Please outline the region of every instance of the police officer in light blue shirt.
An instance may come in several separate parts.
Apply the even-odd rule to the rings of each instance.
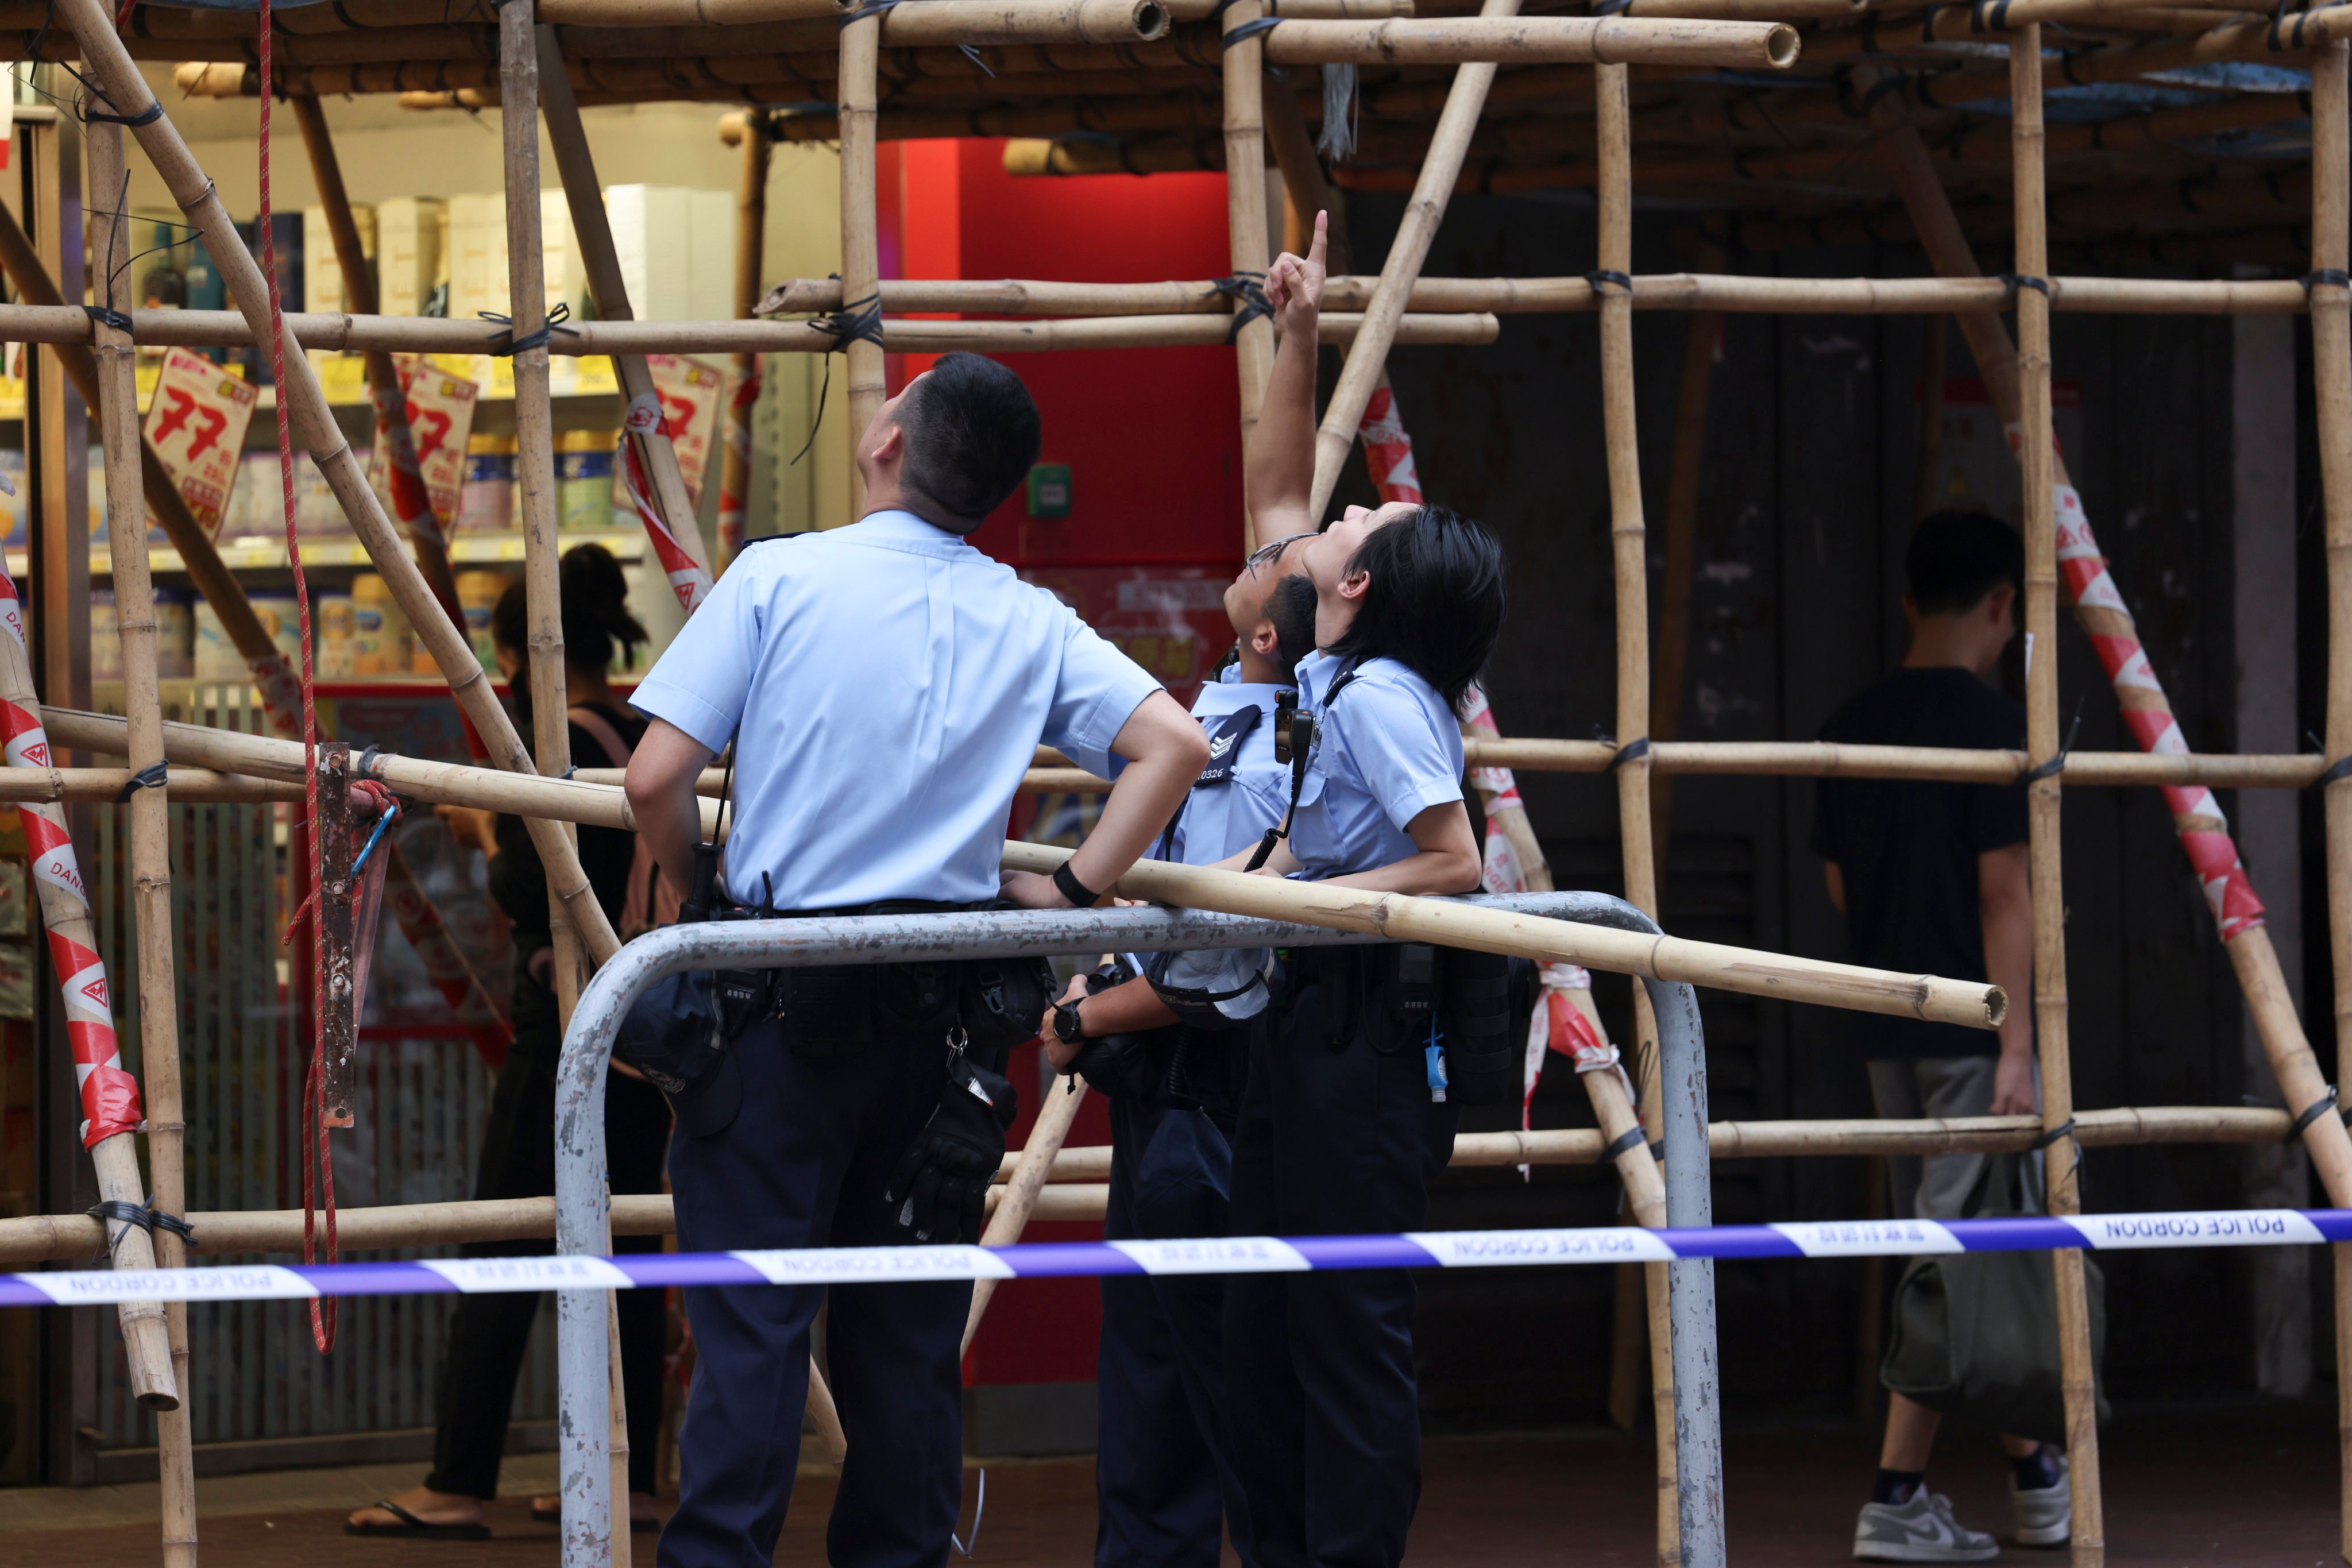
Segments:
[[[1457,706],[1496,640],[1504,606],[1502,552],[1491,534],[1441,507],[1402,503],[1349,509],[1301,547],[1301,568],[1316,588],[1316,654],[1297,669],[1301,710],[1313,720],[1305,768],[1286,837],[1266,853],[1233,858],[1228,866],[1406,894],[1458,894],[1476,889],[1482,864],[1463,797]],[[1428,1184],[1450,1156],[1464,1084],[1498,1096],[1513,1056],[1502,961],[1412,944],[1297,949],[1286,960],[1276,1002],[1279,1021],[1255,1037],[1234,1142],[1230,1220],[1233,1234],[1288,1236],[1413,1231],[1426,1226]],[[1406,1271],[1239,1275],[1226,1281],[1224,1332],[1230,1426],[1259,1564],[1268,1568],[1388,1568],[1401,1561],[1420,1488],[1419,1417],[1412,1349],[1413,1285]],[[1320,219],[1309,258],[1281,257],[1265,283],[1283,334],[1254,441],[1288,481],[1255,509],[1268,531],[1311,523],[1316,335],[1325,241]]]
[[[850,527],[761,543],[740,555],[634,695],[651,725],[628,767],[627,793],[657,859],[682,886],[690,881],[698,831],[697,775],[732,740],[734,800],[723,890],[732,904],[800,914],[966,909],[1002,895],[1028,907],[1092,905],[1149,846],[1198,775],[1208,748],[1199,728],[1155,682],[1055,600],[961,540],[1021,482],[1040,447],[1036,407],[1013,373],[974,354],[950,354],[883,406],[856,448],[867,510]],[[681,1248],[698,1251],[975,1240],[980,1197],[1002,1154],[1013,1093],[996,1071],[1005,1045],[1031,1034],[1036,1007],[1002,1017],[1018,967],[967,964],[779,971],[719,978],[723,1065],[671,1091],[678,1123],[669,1159]],[[970,1303],[967,1283],[891,1284],[834,1289],[826,1331],[829,1368],[848,1447],[828,1532],[828,1560],[841,1568],[937,1568],[946,1561],[961,1491],[960,1338]],[[818,1289],[761,1287],[688,1289],[698,1362],[681,1439],[681,1500],[659,1543],[662,1568],[767,1568],[796,1470]],[[998,873],[1007,809],[1041,741],[1097,769],[1129,761],[1091,835],[1055,878]]]
[[[1265,1023],[1272,953],[1260,951],[1130,955],[1120,970],[1076,980],[1045,1022],[1049,1058],[1058,1070],[1076,1071],[1108,1100],[1112,1153],[1104,1234],[1108,1241],[1222,1235],[1230,1184],[1230,1144],[1251,1031]],[[1244,1568],[1257,1565],[1226,1425],[1222,1341],[1223,1281],[1215,1276],[1104,1277],[1097,1375],[1097,1568],[1215,1568],[1227,1532]],[[1273,743],[1280,719],[1294,704],[1289,672],[1314,640],[1314,590],[1296,568],[1304,540],[1294,536],[1253,552],[1223,598],[1238,639],[1234,663],[1202,689],[1192,710],[1210,740],[1211,760],[1155,850],[1155,858],[1206,866],[1258,844],[1283,821],[1289,775]],[[1129,969],[1144,976],[1117,984]]]

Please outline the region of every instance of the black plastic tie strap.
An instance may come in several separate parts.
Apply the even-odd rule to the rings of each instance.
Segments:
[[[879,16],[899,4],[901,0],[866,0],[866,3],[842,14],[837,19],[839,26],[845,29],[849,26],[867,18]]]
[[[2291,1125],[2283,1142],[2290,1144],[2297,1141],[2305,1131],[2315,1121],[2336,1107],[2338,1102],[2338,1090],[2331,1084],[2321,1098],[2301,1112]]]
[[[2074,1138],[2075,1133],[2075,1121],[2071,1117],[2055,1127],[2049,1129],[2027,1146],[2027,1152],[2043,1150],[2063,1140]]]
[[[1277,16],[1265,16],[1241,24],[1221,35],[1221,49],[1227,50],[1266,33],[1281,24],[1285,19]]]
[[[868,342],[879,348],[883,343],[883,322],[878,287],[875,292],[855,302],[845,302],[840,310],[812,318],[808,324],[814,331],[834,339],[837,349],[845,349],[849,342],[856,341]]]
[[[1595,294],[1606,295],[1609,285],[1614,285],[1630,295],[1633,289],[1633,280],[1626,273],[1611,269],[1600,269],[1583,275]]]
[[[2041,293],[2046,300],[2052,296],[2052,289],[2047,279],[2034,275],[2004,273],[1997,276],[2013,293],[2021,289],[2030,289]]]
[[[488,347],[484,352],[491,357],[512,357],[529,350],[545,347],[551,340],[552,333],[560,331],[577,336],[577,330],[562,325],[570,314],[568,302],[559,302],[547,312],[543,324],[537,330],[518,339],[513,336],[511,317],[488,311],[478,311],[479,318],[506,327],[505,342]]]
[[[2297,279],[2307,296],[2316,285],[2341,288],[2352,288],[2352,274],[2338,268],[2321,268],[2304,275]]]
[[[2029,770],[2019,782],[2022,784],[2031,784],[2044,779],[2054,777],[2063,773],[2067,757],[2077,736],[2082,720],[2082,705],[2078,702],[2077,710],[2070,725],[2067,735],[2055,754],[2046,762]]]
[[[155,1208],[152,1197],[145,1205],[122,1200],[102,1200],[86,1211],[89,1217],[136,1227],[151,1234],[159,1228],[194,1243],[196,1229],[188,1220]],[[120,1243],[121,1232],[108,1244],[110,1252]]]
[[[372,743],[353,757],[352,763],[352,774],[353,778],[372,777],[374,764],[383,752],[380,745]]]
[[[96,305],[84,305],[82,309],[90,320],[128,335],[133,331],[133,320],[128,313]]]
[[[1628,742],[1617,749],[1608,765],[1607,771],[1613,773],[1628,763],[1641,759],[1648,755],[1651,750],[1651,741],[1646,737],[1641,737]]]
[[[1638,1124],[1630,1128],[1603,1149],[1596,1163],[1605,1164],[1613,1163],[1618,1157],[1642,1145],[1645,1140],[1643,1131]]]
[[[116,796],[117,804],[129,802],[138,791],[147,788],[163,788],[167,781],[167,764],[159,761],[132,774]]]
[[[2316,779],[2313,787],[2322,788],[2352,775],[2352,754],[2348,754],[2330,764]]]
[[[86,122],[113,123],[126,128],[136,129],[154,122],[162,118],[164,112],[163,104],[157,100],[143,112],[133,116],[124,116],[86,110],[82,117]]]
[[[1240,272],[1213,280],[1213,291],[1236,300],[1239,307],[1233,315],[1227,336],[1228,344],[1236,342],[1240,332],[1249,322],[1261,318],[1271,319],[1274,311],[1263,290],[1261,272]]]

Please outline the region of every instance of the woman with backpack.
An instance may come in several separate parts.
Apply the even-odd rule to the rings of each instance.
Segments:
[[[514,971],[509,1013],[515,1039],[497,1080],[473,1196],[479,1201],[553,1194],[555,1074],[561,1047],[546,872],[520,817],[446,805],[436,808],[462,845],[488,855],[489,893],[513,926]],[[530,1293],[462,1296],[454,1313],[437,1393],[435,1467],[421,1487],[352,1514],[349,1534],[449,1540],[487,1540],[481,1503],[495,1496],[514,1390],[541,1297]],[[625,659],[648,635],[625,606],[627,585],[619,563],[603,546],[583,542],[564,552],[560,569],[572,757],[575,767],[625,767],[645,726],[614,694],[607,677],[617,652]],[[622,1366],[630,1432],[631,1528],[656,1530],[656,1437],[661,1416],[666,1317],[663,1292],[632,1291],[616,1294]],[[659,1193],[671,1115],[660,1092],[617,1063],[608,1081],[605,1119],[612,1190],[618,1194]],[[676,903],[631,832],[587,826],[579,829],[579,856],[605,912],[625,937],[650,924],[649,911]],[[530,696],[524,678],[529,634],[524,584],[517,580],[495,608],[492,636],[520,732],[531,734]],[[481,1257],[551,1250],[551,1243],[505,1240],[462,1249]],[[617,1250],[659,1250],[657,1237],[616,1237]],[[557,1499],[533,1499],[533,1518],[555,1522]]]

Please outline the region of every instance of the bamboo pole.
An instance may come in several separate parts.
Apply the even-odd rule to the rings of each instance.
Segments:
[[[485,740],[493,761],[520,773],[531,772],[530,759],[461,630],[448,620],[390,524],[335,422],[306,356],[289,354],[285,381],[278,387],[281,417],[293,417],[299,437],[329,483],[373,563],[449,682],[457,705]],[[85,63],[116,112],[139,121],[133,132],[173,197],[205,237],[208,252],[255,335],[266,338],[270,319],[266,281],[235,229],[216,193],[140,74],[97,0],[60,0],[59,11],[80,44]],[[525,819],[551,878],[597,963],[617,950],[618,943],[583,870],[572,843],[553,823]]]
[[[2352,121],[2346,46],[2336,43],[2314,55],[2311,72],[2313,284],[2311,304],[2315,403],[2328,574],[2328,671],[2326,743],[2330,758],[2352,753],[2352,289],[2343,281],[2352,264]],[[2330,944],[2337,1041],[2352,1040],[2352,783],[2338,777],[2324,792]],[[2338,1376],[2341,1448],[2339,1553],[2352,1563],[2352,1378]],[[2352,1351],[2352,1247],[2338,1244],[2336,1254],[2336,1331],[2339,1366]],[[2330,1201],[2341,1205],[2347,1196],[2322,1170]]]
[[[1717,1160],[2021,1152],[2042,1132],[2038,1116],[1890,1121],[1873,1119],[1711,1123],[1710,1152]],[[341,1209],[338,1217],[346,1251],[363,1252],[551,1237],[554,1233],[553,1199],[539,1196]],[[2275,1143],[2290,1125],[2285,1111],[2254,1107],[2157,1107],[2078,1112],[2077,1137],[2086,1148]],[[1630,1122],[1598,1110],[1596,1129],[1457,1134],[1449,1165],[1463,1169],[1593,1164]],[[303,1215],[297,1209],[200,1212],[187,1215],[197,1230],[192,1250],[207,1255],[299,1252]],[[1112,1153],[1108,1145],[1064,1146],[1046,1173],[1032,1219],[1098,1219]],[[105,1244],[99,1221],[76,1213],[0,1219],[0,1264],[86,1258]],[[614,1235],[674,1235],[673,1203],[667,1194],[613,1195]],[[1022,1156],[1008,1152],[988,1195],[992,1216],[1002,1205]],[[1631,1110],[1620,1089],[1614,1103]]]
[[[1942,1021],[1979,1029],[1997,1028],[2009,1003],[1998,986],[1926,976],[1903,976],[1846,964],[1754,952],[1668,936],[1635,935],[1578,923],[1519,915],[1437,899],[1368,892],[1325,883],[1308,883],[1148,860],[1138,862],[1118,886],[1124,896],[1162,903],[1461,947],[1798,1001]],[[1049,874],[1068,858],[1068,849],[1008,840],[1002,861],[1006,868]]]
[[[130,801],[131,900],[136,940],[141,1068],[146,1097],[150,1180],[156,1209],[176,1216],[186,1212],[185,1130],[179,1042],[169,813],[165,787],[138,789]],[[163,763],[156,648],[157,626],[147,555],[140,466],[141,435],[135,381],[136,349],[127,332],[95,318],[100,440],[107,461],[106,510],[119,616],[130,757],[134,771]],[[95,119],[86,126],[91,225],[98,265],[94,293],[107,310],[129,292],[128,276],[132,256],[127,205],[129,184],[120,126]],[[184,1400],[156,1411],[163,1559],[167,1568],[194,1568],[198,1540],[191,1415]],[[175,1387],[191,1387],[185,1303],[165,1307],[166,1340]],[[185,1246],[180,1235],[160,1227],[154,1234],[155,1262],[163,1268],[185,1267]]]
[[[1322,520],[1377,381],[1385,373],[1388,352],[1442,218],[1497,68],[1492,63],[1471,63],[1458,67],[1427,156],[1376,285],[1365,304],[1365,325],[1352,343],[1318,431],[1310,518]],[[1493,22],[1516,17],[1520,0],[1485,0],[1479,17]]]
[[[982,1246],[1002,1247],[1017,1242],[1035,1209],[1039,1194],[1060,1153],[1087,1088],[1083,1079],[1073,1075],[1065,1089],[1045,1090],[1030,1134],[1003,1184],[1003,1195],[987,1221],[980,1240]],[[993,1279],[975,1281],[960,1353],[969,1353],[997,1283]]]
[[[1262,37],[1246,37],[1232,43],[1223,53],[1223,145],[1226,175],[1228,247],[1233,278],[1244,283],[1262,276],[1272,261],[1265,175],[1264,84],[1265,57]],[[1241,443],[1245,460],[1252,445],[1275,353],[1274,323],[1269,311],[1252,309],[1246,290],[1233,302],[1239,319],[1230,330],[1235,352]],[[1217,25],[1226,36],[1246,29],[1263,17],[1261,0],[1232,0]],[[1259,542],[1257,528],[1244,498],[1243,541],[1244,551],[1255,550]]]
[[[847,21],[841,26],[835,96],[839,123],[840,202],[842,252],[842,292],[848,310],[859,310],[879,298],[876,125],[880,16]],[[854,453],[887,396],[883,346],[858,336],[841,345],[846,363],[847,435]],[[849,521],[863,516],[866,507],[863,476],[853,459],[849,474]]]
[[[388,460],[387,486],[398,525],[414,546],[419,569],[452,622],[463,624],[446,538],[423,477],[409,421],[405,389],[390,353],[378,349],[365,353],[365,367],[378,434],[384,443]],[[378,313],[377,296],[320,100],[298,95],[289,100],[302,136],[336,256],[350,314],[370,317]]]
[[[1632,168],[1629,84],[1624,66],[1606,63],[1595,68],[1596,136],[1602,174],[1598,191],[1599,268],[1593,287],[1601,293],[1599,326],[1614,588],[1617,749],[1614,758],[1626,899],[1654,919],[1658,917],[1656,845],[1651,816],[1649,613],[1645,531],[1635,415],[1630,288],[1615,284],[1632,271]],[[1654,1383],[1670,1393],[1654,1426],[1659,1481],[1656,1554],[1661,1568],[1681,1562],[1679,1505],[1671,1393],[1671,1333],[1666,1322],[1667,1275],[1663,1264],[1644,1268]],[[1633,1062],[1647,1142],[1659,1142],[1664,1132],[1656,1024],[1644,987],[1633,988]]]
[[[739,353],[734,359],[735,384],[725,414],[718,521],[719,566],[723,569],[743,544],[751,468],[753,409],[761,392],[761,366],[757,353]],[[763,256],[766,197],[772,141],[766,129],[770,118],[762,113],[740,116],[742,130],[738,194],[735,300],[738,316],[752,318],[764,293]]]
[[[578,240],[591,295],[600,320],[628,321],[634,318],[593,162],[553,27],[541,26],[536,32],[536,82],[543,96],[541,107]],[[682,473],[648,364],[643,354],[621,354],[614,357],[616,376],[628,404],[627,431],[652,486],[653,495],[670,536],[707,580],[716,576]],[[536,192],[536,141],[532,141],[533,183],[526,188]]]
[[[2024,507],[2024,619],[2027,642],[2028,751],[2037,767],[2060,768],[2057,622],[2059,579],[2048,306],[2038,293],[2024,289],[2017,303],[2020,456]],[[2046,1201],[2053,1215],[2081,1213],[2078,1152],[2063,1140],[2073,1111],[2061,833],[2061,789],[2053,776],[2028,783],[2035,1031],[2044,1133],[2058,1140],[2047,1162]],[[2053,1252],[2073,1514],[2073,1561],[2076,1568],[2099,1568],[2105,1560],[2095,1391],[2084,1266],[2079,1252]],[[2040,29],[2030,25],[2011,34],[2011,58],[2017,271],[2025,278],[2047,272]]]
[[[66,768],[39,773],[0,769],[0,803],[15,805],[33,803],[111,804],[120,801],[134,773],[127,768]],[[303,799],[303,790],[297,784],[200,769],[174,767],[168,770],[167,788],[171,798],[184,804],[281,804]]]
[[[1334,63],[1395,66],[1488,63],[1644,64],[1692,68],[1782,70],[1796,62],[1801,43],[1796,29],[1782,23],[1710,20],[1638,20],[1623,17],[1519,16],[1488,8],[1476,16],[1369,21],[1284,21],[1265,34],[1267,59],[1282,66]]]

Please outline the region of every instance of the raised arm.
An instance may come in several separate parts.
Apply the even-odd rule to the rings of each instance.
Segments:
[[[1324,286],[1328,215],[1318,213],[1307,258],[1284,253],[1268,270],[1264,289],[1280,333],[1277,353],[1245,459],[1245,497],[1261,542],[1314,531],[1318,521],[1310,513],[1315,464],[1315,414],[1319,306]]]

